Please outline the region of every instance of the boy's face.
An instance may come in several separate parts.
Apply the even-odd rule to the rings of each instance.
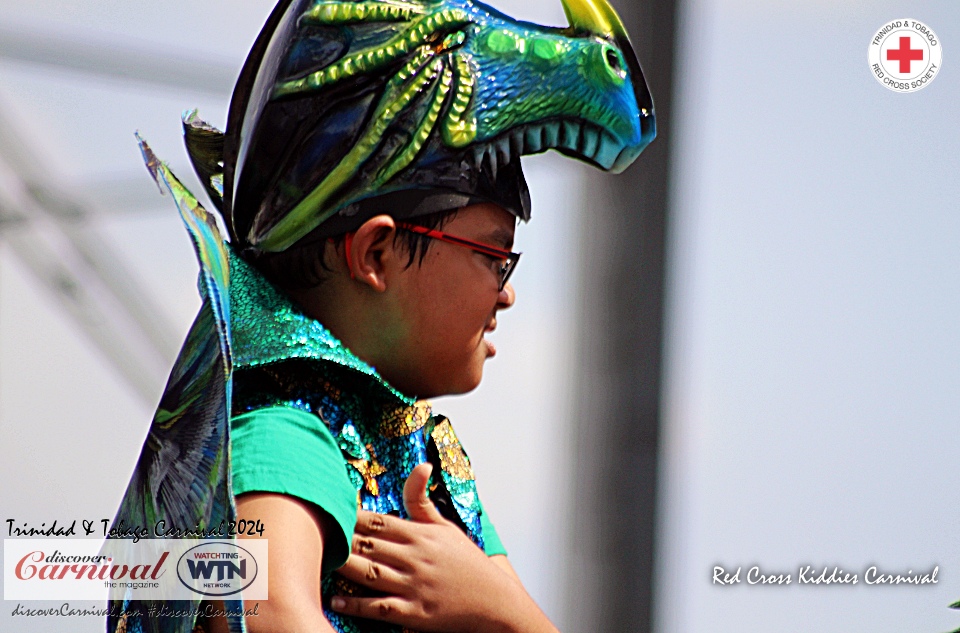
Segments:
[[[401,324],[396,333],[394,352],[402,359],[393,369],[396,376],[383,376],[403,392],[425,398],[471,391],[480,384],[484,362],[496,354],[496,348],[485,337],[497,327],[497,312],[514,304],[515,294],[510,284],[499,290],[502,261],[461,246],[433,239],[430,243],[422,263],[397,271],[391,301]],[[444,233],[509,250],[513,247],[516,217],[495,204],[477,204],[463,209],[441,228]]]

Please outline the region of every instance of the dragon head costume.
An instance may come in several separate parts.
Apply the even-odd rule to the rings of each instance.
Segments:
[[[407,218],[484,201],[497,203],[525,221],[530,218],[530,202],[519,157],[552,149],[616,173],[627,168],[656,135],[653,102],[624,26],[607,0],[562,0],[570,25],[560,29],[517,21],[481,3],[468,0],[369,0],[365,1],[285,0],[276,7],[249,55],[234,93],[225,136],[194,119],[186,121],[187,144],[196,169],[226,218],[233,244],[243,250],[278,253],[308,236],[327,237],[352,230],[376,212]]]

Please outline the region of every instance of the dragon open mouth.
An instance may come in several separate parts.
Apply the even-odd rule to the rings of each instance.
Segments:
[[[524,155],[537,154],[553,149],[595,164],[604,169],[614,169],[619,162],[623,153],[629,149],[639,153],[639,149],[627,147],[606,130],[591,123],[583,121],[555,120],[516,129],[491,142],[479,144],[473,150],[474,167],[479,169],[486,164],[495,179],[498,166],[511,163]]]

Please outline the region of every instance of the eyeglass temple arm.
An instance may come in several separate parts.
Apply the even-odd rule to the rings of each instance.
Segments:
[[[438,230],[407,223],[397,223],[398,227],[404,229],[432,238],[465,246],[494,257],[507,260],[513,259],[513,253],[509,251],[447,234]]]

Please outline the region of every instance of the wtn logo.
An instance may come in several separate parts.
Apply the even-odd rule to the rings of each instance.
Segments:
[[[208,596],[225,596],[234,595],[252,585],[258,574],[258,563],[250,551],[233,542],[204,542],[187,550],[180,558],[177,564],[177,574],[181,583],[193,592]]]
[[[187,564],[190,575],[194,580],[198,580],[202,577],[205,580],[211,580],[214,570],[216,570],[216,576],[215,580],[220,581],[225,579],[233,580],[237,576],[245,580],[247,577],[247,559],[240,560],[239,565],[229,560],[220,561],[202,560],[197,561],[188,559]]]

